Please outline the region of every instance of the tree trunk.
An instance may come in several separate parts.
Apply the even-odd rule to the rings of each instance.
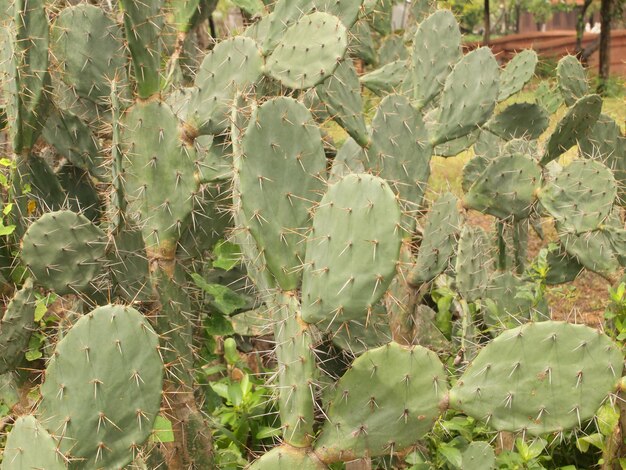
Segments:
[[[578,12],[577,18],[576,31],[576,41],[575,52],[576,56],[580,59],[582,55],[583,49],[582,43],[585,27],[585,15],[588,9],[592,2],[592,0],[584,0],[584,4],[580,8]]]
[[[601,27],[599,53],[599,79],[597,91],[599,94],[603,94],[606,90],[606,85],[609,78],[610,68],[610,46],[611,24],[613,0],[602,0],[600,13],[601,15]]]
[[[515,28],[515,32],[519,34],[520,32],[521,14],[522,14],[521,10],[521,6],[519,2],[517,2],[515,8],[516,14],[515,12],[516,23]]]
[[[484,31],[483,42],[485,45],[489,43],[490,37],[490,7],[489,0],[484,0]]]

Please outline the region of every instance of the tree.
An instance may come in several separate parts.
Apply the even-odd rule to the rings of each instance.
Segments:
[[[609,78],[610,66],[610,48],[611,22],[613,14],[613,0],[601,0],[601,6],[600,10],[601,18],[601,28],[599,50],[599,78],[597,91],[600,95],[606,91],[606,84]]]

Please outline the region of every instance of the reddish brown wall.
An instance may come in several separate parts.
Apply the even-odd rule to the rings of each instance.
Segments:
[[[551,57],[558,58],[575,52],[575,32],[570,30],[557,30],[544,32],[531,32],[506,36],[495,39],[488,44],[501,62],[507,62],[518,50],[532,48],[542,57]],[[610,53],[611,63],[610,68],[611,74],[621,75],[626,78],[626,29],[612,30]],[[598,55],[597,50],[589,59],[590,70],[598,70]],[[583,41],[583,45],[587,45],[598,39],[598,34],[585,33]],[[481,43],[473,43],[465,45],[469,50],[481,45]]]

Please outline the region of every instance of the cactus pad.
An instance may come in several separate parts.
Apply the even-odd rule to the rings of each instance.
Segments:
[[[341,62],[332,76],[316,87],[319,98],[326,106],[332,118],[346,130],[350,136],[362,146],[366,147],[370,141],[363,115],[363,107],[359,79],[351,60],[349,59]]]
[[[475,301],[482,296],[487,285],[489,274],[492,269],[492,258],[488,251],[490,243],[486,233],[482,228],[465,225],[462,230],[459,241],[455,268],[457,289],[465,299],[469,302]]]
[[[7,307],[5,312],[0,322],[0,375],[13,370],[17,367],[24,356],[24,352],[28,349],[28,345],[31,334],[34,329],[34,317],[36,305],[32,282],[29,278],[25,283],[21,290],[17,292]]]
[[[433,144],[437,145],[464,136],[486,122],[490,117],[495,106],[499,88],[499,69],[495,58],[488,48],[482,47],[464,56],[455,66],[448,76],[442,93],[440,106],[436,115],[437,126],[432,139]]]
[[[62,9],[56,20],[52,32],[52,56],[57,60],[61,78],[77,95],[105,105],[109,100],[111,89],[111,80],[123,76],[126,59],[124,54],[123,35],[118,25],[99,7],[86,3]]]
[[[589,86],[583,66],[574,56],[568,55],[559,60],[556,71],[557,73],[558,86],[561,93],[567,106],[572,106],[576,101],[589,93]]]
[[[536,139],[548,128],[549,120],[547,113],[542,107],[534,103],[514,103],[496,115],[486,124],[486,128],[493,133],[505,140],[521,138],[528,139]]]
[[[372,307],[383,295],[395,274],[402,235],[400,224],[401,213],[393,193],[384,180],[367,174],[354,174],[345,177],[335,184],[331,185],[316,209],[313,222],[313,230],[307,240],[305,268],[302,291],[302,314],[304,321],[311,322],[325,320],[332,323],[365,318]]]
[[[248,85],[254,84],[262,76],[263,60],[260,50],[254,40],[243,37],[233,37],[219,43],[204,59],[197,74],[195,81],[198,91],[192,98],[190,105],[190,124],[195,127],[200,134],[218,134],[230,127],[230,110],[236,91]]]
[[[450,406],[475,418],[485,420],[490,427],[503,431],[523,431],[531,435],[563,431],[580,426],[588,419],[592,417],[608,394],[613,391],[621,375],[623,358],[618,348],[607,336],[587,326],[548,321],[528,324],[504,332],[481,351],[450,392]]]
[[[393,342],[379,348],[366,352],[355,360],[349,369],[338,382],[329,408],[326,412],[328,419],[315,446],[316,453],[328,462],[326,456],[333,456],[339,460],[351,460],[358,457],[377,456],[401,451],[414,444],[421,436],[429,431],[440,414],[440,404],[446,395],[447,383],[443,366],[435,353],[420,346],[408,348]]]
[[[407,212],[415,212],[419,210],[430,173],[430,165],[431,149],[428,139],[427,131],[420,115],[413,107],[407,98],[399,95],[389,95],[382,100],[373,119],[371,127],[372,147],[370,159],[368,166],[389,183],[395,193],[405,205]]]
[[[300,306],[297,298],[288,294],[278,294],[273,305],[274,334],[276,341],[276,354],[278,362],[279,396],[279,407],[284,440],[291,445],[297,447],[307,447],[313,440],[315,381],[318,372],[313,350],[314,346],[312,332],[307,324],[301,321]]]
[[[431,280],[445,270],[456,248],[456,241],[461,229],[462,219],[457,207],[458,199],[451,193],[445,193],[434,202],[429,212],[424,226],[423,237],[418,254],[415,266],[409,275],[408,282],[414,286]]]
[[[530,49],[527,49],[520,52],[508,63],[500,75],[500,88],[498,96],[498,102],[502,102],[511,96],[522,90],[525,84],[533,77],[536,66],[538,62],[538,57],[536,52]]]
[[[535,160],[527,156],[518,154],[500,156],[490,161],[485,170],[470,188],[464,199],[464,203],[467,207],[504,219],[509,217],[522,218],[528,217],[533,203],[536,198],[535,194],[541,183],[541,169]]]
[[[454,65],[462,58],[461,47],[461,35],[458,23],[452,12],[448,10],[442,10],[434,13],[420,23],[413,40],[412,67],[412,77],[415,89],[415,99],[419,108],[423,108],[436,96],[440,93],[443,86]]]
[[[327,470],[328,467],[321,462],[314,454],[302,449],[295,448],[288,445],[284,445],[275,448],[265,454],[251,465],[247,468],[250,470],[292,470],[296,469],[301,470]]]
[[[41,425],[34,416],[29,415],[18,418],[8,436],[4,450],[1,470],[30,470],[34,469],[57,470],[63,470],[67,468],[53,438]]]
[[[74,294],[87,290],[94,279],[101,271],[101,262],[105,254],[106,242],[103,232],[85,217],[70,211],[59,211],[45,214],[30,226],[24,236],[22,243],[22,259],[33,275],[36,282],[46,288],[54,290],[59,295]]]
[[[155,101],[137,102],[124,116],[121,137],[121,146],[124,157],[123,164],[125,171],[125,188],[129,204],[129,214],[135,218],[142,231],[148,250],[154,250],[157,246],[165,255],[173,250],[192,210],[193,204],[192,198],[197,190],[197,183],[194,175],[196,155],[193,147],[182,142],[177,118],[167,104]]]
[[[315,124],[309,111],[300,103],[290,98],[281,97],[270,100],[258,108],[250,121],[242,142],[243,156],[238,163],[241,203],[247,225],[265,256],[269,269],[283,289],[290,290],[297,287],[301,276],[300,269],[304,259],[304,237],[310,224],[310,210],[314,203],[320,199],[324,186],[321,176],[327,166],[319,129]]]
[[[267,71],[271,77],[280,81],[283,85],[295,89],[306,89],[314,86],[331,76],[340,61],[343,57],[347,47],[347,30],[337,17],[321,12],[315,12],[304,16],[286,30],[280,42],[272,53],[267,59]]]
[[[601,163],[591,160],[575,160],[568,165],[551,181],[540,191],[539,198],[543,206],[559,223],[562,230],[581,232],[596,229],[611,212],[617,192],[617,186],[611,170]]]
[[[597,95],[589,95],[580,99],[569,109],[567,113],[559,122],[555,130],[551,135],[546,145],[545,151],[540,164],[545,165],[558,157],[586,136],[589,130],[594,126],[600,115],[602,104],[601,98]]]
[[[140,446],[150,434],[161,403],[163,367],[158,349],[158,338],[143,316],[133,308],[109,305],[101,307],[82,317],[58,344],[46,370],[45,381],[41,388],[42,400],[38,412],[49,433],[60,437],[60,449],[71,454],[79,468],[119,468],[131,462]]]

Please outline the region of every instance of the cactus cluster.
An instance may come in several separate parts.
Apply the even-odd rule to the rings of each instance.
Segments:
[[[197,348],[202,321],[214,311],[191,284],[216,269],[209,253],[220,238],[238,243],[254,306],[236,307],[265,309],[275,344],[276,368],[273,380],[282,433],[281,443],[251,464],[251,469],[323,469],[337,462],[402,453],[412,448],[448,408],[484,421],[492,430],[537,435],[581,427],[616,388],[622,374],[623,357],[617,345],[593,328],[550,321],[545,302],[524,296],[531,283],[526,273],[528,230],[544,217],[552,218],[560,240],[548,257],[548,283],[569,282],[583,267],[612,277],[626,260],[620,193],[624,177],[624,138],[618,125],[601,112],[602,100],[589,92],[583,68],[570,56],[558,64],[558,91],[568,110],[546,138],[553,92],[545,89],[536,102],[497,106],[520,91],[534,74],[537,54],[525,50],[502,68],[487,47],[463,55],[459,27],[452,13],[427,2],[412,2],[413,25],[402,38],[388,39],[378,55],[371,36],[390,32],[391,0],[281,0],[254,11],[255,21],[240,35],[220,41],[206,55],[192,58],[193,31],[216,4],[210,1],[121,1],[114,8],[83,3],[54,11],[41,1],[12,0],[4,17],[0,78],[13,160],[9,215],[17,229],[2,249],[0,273],[21,285],[0,321],[1,372],[18,374],[35,324],[35,293],[49,291],[77,302],[80,318],[61,319],[51,339],[37,407],[15,421],[4,450],[2,468],[121,468],[131,463],[150,468],[214,468],[210,426],[199,401]],[[464,168],[462,199],[446,192],[427,208],[431,157],[451,157],[470,147],[475,155]],[[457,314],[453,346],[433,324],[434,312],[423,303],[437,281],[452,286]],[[351,362],[348,369],[332,374],[318,355],[318,346],[333,342]],[[451,388],[446,369],[435,351],[441,342],[460,350],[459,378]],[[485,443],[472,443],[462,456],[466,469],[493,465],[494,455]],[[159,413],[172,421],[174,441],[157,445],[149,439]],[[339,149],[329,145],[323,129],[330,118],[350,136]],[[361,85],[382,96],[370,124],[364,118]],[[470,224],[465,214],[472,209],[494,217],[495,232]],[[381,66],[359,77],[352,62],[356,56],[373,65]],[[580,157],[561,167],[557,159],[575,145]]]

